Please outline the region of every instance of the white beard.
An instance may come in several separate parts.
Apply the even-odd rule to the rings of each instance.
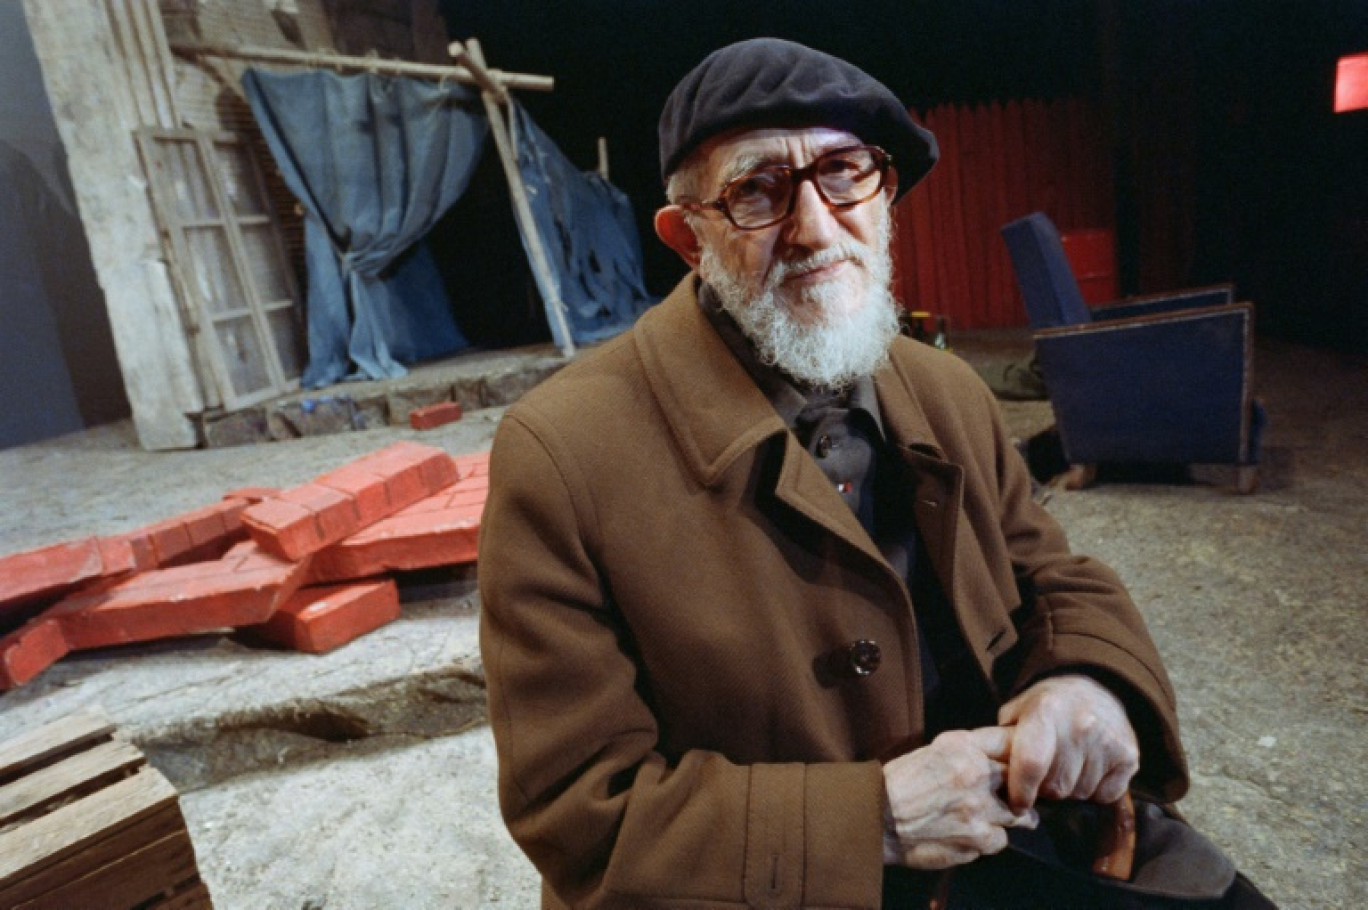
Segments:
[[[840,390],[873,373],[887,362],[889,347],[899,331],[898,308],[891,291],[891,213],[885,213],[874,248],[852,240],[797,260],[777,262],[761,288],[728,269],[711,244],[703,247],[699,271],[717,295],[721,307],[729,313],[756,348],[760,360],[813,387]],[[793,299],[781,286],[786,276],[850,258],[854,273],[841,279],[799,288]],[[805,321],[794,316],[800,310],[808,315]]]

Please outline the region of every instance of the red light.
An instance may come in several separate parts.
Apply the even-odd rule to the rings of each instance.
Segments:
[[[1334,112],[1339,113],[1354,110],[1368,108],[1368,53],[1361,53],[1340,58],[1338,62],[1334,104]]]

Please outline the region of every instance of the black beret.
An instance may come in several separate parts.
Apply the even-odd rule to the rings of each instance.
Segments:
[[[658,126],[662,179],[667,179],[689,154],[709,138],[739,128],[823,126],[846,131],[890,153],[899,176],[899,196],[921,180],[939,158],[935,136],[915,122],[890,89],[851,63],[794,42],[771,37],[741,41],[713,52],[679,82],[666,101]]]

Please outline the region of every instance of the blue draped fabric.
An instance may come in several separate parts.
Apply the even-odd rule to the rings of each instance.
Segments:
[[[325,71],[285,74],[249,70],[242,79],[247,98],[285,181],[306,210],[309,363],[302,384],[313,389],[347,378],[386,378],[405,374],[400,361],[411,362],[454,352],[468,346],[453,317],[440,276],[422,238],[464,192],[478,162],[488,128],[476,91],[463,86],[367,74],[344,76]]]
[[[370,74],[343,76],[324,71],[282,74],[249,69],[242,79],[247,98],[285,181],[305,209],[309,362],[302,383],[312,389],[348,378],[386,378],[405,374],[402,364],[457,352],[469,345],[457,325],[439,272],[423,237],[466,190],[485,143],[488,125],[477,91],[463,86]],[[643,289],[641,248],[627,197],[596,174],[578,171],[520,107],[513,103],[519,167],[553,274],[554,287],[538,286],[544,301],[558,298],[566,304],[570,335],[577,344],[602,340],[626,329],[653,300]],[[566,344],[548,303],[548,319],[556,344]]]
[[[543,287],[541,277],[535,275],[555,342],[563,347],[565,342],[549,301],[557,296],[565,304],[571,337],[580,344],[614,336],[632,325],[638,315],[656,301],[644,289],[640,244],[628,197],[596,173],[578,171],[517,102],[509,102],[515,121],[518,164],[538,231],[550,262],[556,288]]]

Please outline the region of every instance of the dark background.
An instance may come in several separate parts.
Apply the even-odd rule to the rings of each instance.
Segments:
[[[1157,209],[1164,213],[1163,229],[1182,250],[1176,284],[1234,280],[1240,297],[1256,301],[1261,332],[1329,347],[1368,352],[1368,111],[1332,114],[1335,62],[1342,55],[1368,50],[1368,0],[871,0],[841,4],[803,0],[783,3],[728,0],[507,0],[481,3],[443,0],[452,38],[479,38],[491,68],[555,76],[554,93],[520,93],[519,99],[572,160],[589,170],[596,162],[596,136],[608,138],[612,180],[632,197],[642,237],[648,289],[663,295],[685,269],[655,238],[649,218],[663,199],[656,152],[656,120],[669,89],[704,55],[729,41],[764,35],[786,37],[847,58],[887,83],[911,107],[922,110],[935,104],[1082,97],[1103,105],[1114,132],[1119,275],[1124,293],[1163,289],[1142,286],[1140,258]]]

